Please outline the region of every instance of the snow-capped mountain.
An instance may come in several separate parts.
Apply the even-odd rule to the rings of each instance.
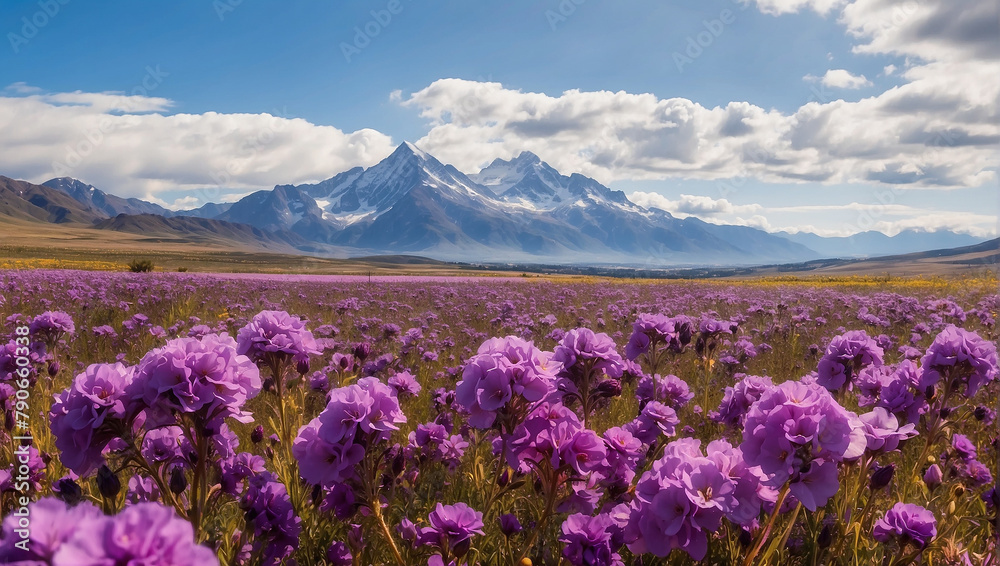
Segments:
[[[245,223],[274,234],[289,234],[311,243],[356,250],[358,254],[409,253],[456,261],[613,264],[651,266],[678,265],[742,265],[797,262],[826,256],[827,243],[843,247],[843,243],[816,236],[775,234],[748,227],[709,224],[694,217],[679,219],[662,210],[645,208],[631,202],[625,195],[581,174],[564,175],[528,151],[510,160],[497,159],[477,173],[469,176],[409,143],[403,143],[389,156],[370,168],[353,168],[316,184],[280,185],[271,190],[258,191],[233,204],[209,204],[191,211],[172,212],[137,199],[121,199],[73,179],[55,179],[47,183],[59,191],[31,198],[48,204],[49,215],[76,208],[54,204],[65,192],[82,206],[73,216],[92,216],[91,222],[109,215],[152,213],[162,216],[196,216],[234,223]]]
[[[522,152],[519,156],[509,161],[497,159],[478,173],[470,176],[472,180],[492,190],[500,200],[535,210],[548,211],[567,206],[584,206],[588,203],[614,203],[635,209],[622,191],[614,191],[587,177],[577,174],[566,176],[560,173],[531,152]]]
[[[171,216],[172,212],[158,205],[134,198],[127,199],[106,193],[93,186],[69,177],[62,177],[48,180],[43,185],[66,193],[80,203],[91,207],[111,217],[121,214],[157,214],[163,216]]]

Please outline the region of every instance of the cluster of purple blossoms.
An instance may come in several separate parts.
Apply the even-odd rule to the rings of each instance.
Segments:
[[[441,566],[452,563],[451,558],[459,560],[469,551],[473,535],[484,535],[483,514],[471,508],[464,503],[457,503],[453,505],[445,505],[438,503],[434,510],[428,515],[428,522],[430,526],[420,529],[416,539],[417,544],[435,548],[441,553],[433,555],[428,562],[428,566]]]
[[[469,445],[463,436],[450,434],[447,427],[440,423],[432,422],[416,426],[416,430],[410,433],[408,438],[407,453],[411,456],[417,456],[423,460],[438,461],[443,462],[452,469],[456,468]]]
[[[131,383],[134,370],[116,362],[116,364],[93,364],[75,377],[70,387],[55,396],[55,401],[49,410],[50,425],[63,465],[81,477],[87,477],[104,463],[102,452],[110,442],[126,431],[128,424],[126,420],[129,397],[126,392]]]
[[[25,544],[16,532],[18,518],[12,514],[5,520],[0,538],[0,554],[7,563],[58,566],[97,566],[121,564],[147,564],[161,566],[218,566],[219,562],[213,549],[196,544],[193,528],[190,523],[176,516],[172,510],[157,503],[141,503],[127,507],[116,516],[104,516],[98,508],[86,502],[71,507],[56,498],[45,498],[30,505],[31,527],[30,534]]]
[[[551,354],[538,349],[532,343],[512,336],[502,339],[496,338],[486,341],[466,365],[455,391],[456,401],[470,413],[469,424],[477,428],[491,428],[500,413],[512,417],[512,421],[504,424],[514,425],[527,409],[527,404],[510,402],[523,400],[528,403],[540,401],[553,391],[556,372],[561,366],[553,361]]]
[[[769,390],[751,408],[746,418],[741,449],[749,466],[758,466],[766,476],[765,485],[776,489],[788,484],[791,493],[810,511],[824,505],[839,489],[837,461],[856,459],[863,454],[868,444],[863,424],[856,415],[847,411],[836,402],[828,391],[819,385],[793,381],[787,381]]]
[[[147,353],[136,367],[133,379],[127,390],[130,401],[129,415],[144,410],[147,426],[161,426],[175,423],[178,415],[194,416],[202,427],[217,429],[225,418],[231,417],[241,422],[251,422],[250,414],[242,410],[245,403],[259,394],[262,384],[257,366],[247,356],[237,353],[237,342],[227,335],[208,334],[200,338],[179,338]]]
[[[909,543],[914,543],[918,548],[923,548],[937,535],[936,520],[933,514],[928,510],[918,505],[902,503],[896,503],[884,516],[875,523],[873,530],[873,537],[878,541],[886,543],[895,541],[903,548]]]
[[[748,411],[753,404],[767,391],[773,387],[773,383],[769,377],[763,376],[737,374],[736,378],[741,378],[734,386],[725,388],[723,399],[717,411],[711,414],[711,418],[716,422],[722,423],[735,428],[742,428]]]
[[[30,335],[39,336],[47,345],[51,346],[60,338],[66,334],[72,335],[75,331],[75,326],[71,316],[64,312],[58,311],[47,311],[36,316],[31,322],[29,326]]]
[[[883,365],[883,350],[877,343],[862,330],[847,332],[832,339],[819,363],[817,371],[818,375],[817,382],[824,387],[831,391],[838,391],[844,389],[852,389],[854,380],[862,369],[871,366],[879,367]]]
[[[662,458],[653,463],[652,468],[641,476],[635,488],[635,498],[629,507],[628,521],[625,527],[625,539],[630,550],[635,554],[650,553],[665,558],[675,549],[681,549],[695,560],[702,560],[707,552],[708,534],[718,530],[724,517],[737,506],[736,483],[711,459],[703,453],[697,439],[685,438],[666,444]]]
[[[539,404],[511,434],[508,443],[507,460],[509,465],[522,473],[529,473],[534,468],[547,465],[553,470],[571,471],[581,476],[599,468],[605,460],[607,453],[604,441],[593,431],[584,427],[576,413],[559,403],[544,402]]]
[[[601,475],[604,483],[609,486],[616,487],[621,491],[626,490],[634,478],[636,468],[640,459],[644,455],[643,443],[631,433],[620,427],[613,427],[606,430],[603,436],[606,447],[606,456],[603,467],[595,473]]]
[[[604,333],[595,333],[591,330],[586,328],[577,328],[567,332],[553,353],[553,360],[562,364],[561,377],[567,377],[576,384],[587,374],[614,379],[620,379],[625,369],[624,361],[618,353],[614,342],[611,337]]]
[[[274,566],[293,554],[298,545],[301,519],[297,517],[285,487],[272,473],[264,471],[249,477],[246,493],[240,501],[240,505],[244,512],[247,525],[252,528],[254,537],[253,554],[259,557],[259,564]]]
[[[401,409],[394,389],[373,377],[366,377],[353,384],[330,391],[327,405],[320,415],[301,428],[293,444],[292,453],[299,463],[301,476],[310,483],[328,486],[355,478],[355,467],[364,457],[368,446],[387,441],[393,432],[407,421]]]
[[[858,402],[861,407],[874,406],[883,408],[909,423],[917,423],[921,414],[925,413],[929,408],[923,391],[919,386],[920,373],[916,364],[910,360],[904,360],[895,366],[868,367],[860,372],[856,381],[858,388]]]
[[[660,346],[679,354],[691,341],[693,330],[690,320],[682,316],[670,318],[664,315],[650,314],[639,314],[633,325],[633,331],[626,345],[625,350],[626,357],[633,361],[640,356],[651,352],[655,354]]]
[[[622,428],[644,444],[653,445],[661,436],[672,437],[676,435],[676,428],[680,421],[674,409],[658,401],[650,401],[644,405],[639,414],[633,421],[625,424]]]
[[[320,352],[314,336],[306,327],[303,320],[284,311],[262,311],[253,317],[251,321],[237,332],[238,352],[247,356],[256,363],[272,363],[268,358],[273,358],[273,363],[283,363],[292,360],[296,362],[308,361],[309,356]]]
[[[624,566],[624,562],[613,546],[613,533],[620,528],[609,515],[602,514],[592,517],[578,513],[568,516],[562,525],[559,540],[565,544],[562,555],[572,566]]]
[[[394,374],[386,382],[396,390],[398,395],[403,395],[418,396],[422,388],[415,376],[408,372],[404,371]]]
[[[998,370],[998,358],[995,344],[982,338],[978,334],[955,326],[951,324],[937,335],[921,361],[922,371],[920,378],[920,388],[924,389],[934,386],[944,378],[949,388],[954,388],[955,384],[965,384],[965,395],[972,398],[982,386],[997,378]]]
[[[685,406],[694,396],[686,382],[677,376],[670,374],[663,376],[656,374],[651,376],[646,375],[639,379],[635,394],[640,404],[640,408],[650,401],[658,401],[676,409]]]
[[[900,426],[898,418],[883,407],[875,407],[871,412],[860,415],[860,419],[863,424],[867,442],[867,450],[874,454],[891,452],[897,450],[901,442],[917,435],[915,424],[911,423]]]

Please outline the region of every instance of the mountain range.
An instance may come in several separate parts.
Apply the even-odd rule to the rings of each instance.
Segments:
[[[317,184],[284,185],[250,194],[235,203],[209,203],[195,210],[173,211],[139,199],[118,197],[71,178],[52,179],[40,185],[0,177],[0,213],[44,222],[88,224],[98,229],[150,233],[177,233],[288,247],[314,254],[346,249],[350,254],[416,254],[453,261],[579,263],[641,266],[686,265],[746,265],[797,262],[826,257],[859,257],[975,244],[982,240],[953,232],[904,232],[891,238],[877,231],[844,238],[826,238],[806,233],[770,233],[750,227],[712,224],[693,217],[678,218],[663,210],[638,206],[621,193],[581,174],[563,175],[528,151],[510,160],[498,159],[474,175],[468,175],[405,142],[389,156],[370,168],[353,168]]]

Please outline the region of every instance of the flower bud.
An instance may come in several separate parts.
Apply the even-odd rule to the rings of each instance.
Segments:
[[[510,476],[509,471],[506,467],[499,477],[497,482],[499,487],[505,487],[509,482]]]
[[[952,490],[953,498],[957,499],[962,497],[965,493],[966,489],[962,484],[956,484]]]
[[[60,499],[70,506],[74,506],[82,500],[82,489],[77,483],[77,482],[70,478],[62,478],[55,485],[58,497]]]
[[[622,391],[622,387],[619,380],[611,378],[603,381],[597,386],[596,391],[599,396],[610,398],[620,396]]]
[[[102,496],[111,499],[116,498],[121,489],[121,482],[115,473],[106,465],[102,465],[97,472],[96,481],[98,489]]]
[[[889,485],[894,475],[896,467],[892,462],[889,465],[879,468],[871,475],[870,484],[870,488],[873,492],[884,488]]]
[[[188,481],[186,475],[182,467],[173,467],[169,481],[169,488],[172,493],[179,495],[185,491],[188,485]]]
[[[251,440],[254,444],[258,444],[263,440],[264,436],[264,430],[262,425],[257,425],[252,431],[250,436]]]
[[[48,372],[49,376],[54,377],[60,372],[61,366],[59,362],[54,360],[48,366]]]
[[[296,359],[296,370],[300,375],[304,375],[309,372],[310,368],[310,363],[308,357],[303,356]]]
[[[360,342],[354,346],[352,353],[354,357],[360,361],[360,362],[364,362],[372,353],[372,348],[370,343],[364,342]]]
[[[982,421],[986,418],[987,414],[987,408],[984,406],[977,406],[975,409],[973,414],[978,421]]]
[[[515,514],[504,514],[499,517],[500,528],[505,537],[509,537],[522,531],[523,528]]]
[[[947,513],[948,515],[952,515],[955,513],[956,509],[956,504],[954,500],[950,501],[947,509]]]
[[[749,547],[753,541],[753,536],[748,529],[741,529],[738,538],[740,545],[745,548]]]
[[[923,480],[928,489],[933,490],[943,482],[943,473],[941,469],[937,464],[933,464],[924,472]]]
[[[452,549],[452,553],[455,557],[459,559],[463,557],[467,554],[471,547],[471,538],[467,538],[455,545]]]
[[[817,539],[817,544],[819,548],[823,549],[827,548],[832,544],[833,538],[833,531],[832,526],[828,524],[824,525]]]
[[[518,566],[532,566],[532,561],[528,558],[526,557],[521,559]]]

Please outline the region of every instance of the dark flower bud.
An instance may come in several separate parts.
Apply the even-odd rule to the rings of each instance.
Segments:
[[[324,494],[322,487],[319,483],[313,486],[311,493],[311,500],[314,505],[318,506],[322,501]]]
[[[467,554],[471,547],[471,538],[467,538],[455,545],[452,550],[452,554],[457,558],[461,558]]]
[[[523,528],[516,516],[513,514],[504,514],[499,517],[500,528],[505,537],[509,537],[522,531]]]
[[[399,451],[393,459],[392,464],[392,472],[394,477],[398,477],[404,470],[405,466],[405,458],[402,452],[403,451]]]
[[[310,362],[308,357],[304,356],[296,359],[296,370],[300,375],[304,375],[309,372],[310,368]]]
[[[940,416],[942,419],[946,419],[950,414],[953,410],[949,407],[943,407],[940,411]]]
[[[499,487],[505,487],[509,482],[510,476],[509,471],[506,467],[499,477],[497,482]]]
[[[364,342],[360,342],[354,346],[352,353],[354,357],[360,361],[360,362],[364,362],[372,353],[372,348],[370,343]]]
[[[877,469],[872,475],[870,481],[870,489],[873,491],[879,490],[888,486],[894,476],[896,466],[892,463],[888,465]]]
[[[58,361],[52,361],[48,366],[48,374],[53,377],[57,375],[62,367]]]
[[[57,497],[71,507],[79,503],[82,499],[82,489],[72,478],[62,478],[56,484]]]
[[[817,539],[817,544],[819,548],[823,549],[827,548],[832,544],[833,540],[833,530],[830,524],[826,524],[822,529]]]
[[[748,529],[741,529],[738,538],[740,545],[745,548],[749,547],[753,541],[753,536]]]
[[[188,481],[186,475],[182,467],[174,467],[169,480],[169,488],[172,493],[179,495],[185,491],[188,485]]]
[[[121,489],[121,482],[115,473],[106,465],[103,465],[97,470],[96,481],[98,489],[102,496],[111,499],[116,498]]]
[[[930,402],[934,401],[936,391],[934,386],[928,386],[925,390],[924,395],[927,401]]]
[[[350,524],[348,532],[348,544],[354,552],[359,552],[364,546],[364,544],[361,525],[357,524]]]
[[[596,387],[597,395],[609,398],[620,396],[622,391],[621,383],[616,379],[611,378],[603,381]]]
[[[269,446],[265,446],[264,452],[267,459],[269,460],[273,460],[274,456],[274,452],[272,448]]]
[[[691,324],[685,321],[680,327],[677,331],[678,331],[678,340],[682,347],[685,346],[691,342],[693,330]]]
[[[979,421],[983,421],[986,417],[988,413],[988,409],[983,406],[978,406],[974,411],[974,417]]]
[[[275,382],[273,377],[268,377],[263,380],[262,385],[262,392],[274,392]]]
[[[257,425],[252,431],[250,436],[251,440],[254,444],[258,444],[263,440],[264,436],[264,430],[262,425]]]

